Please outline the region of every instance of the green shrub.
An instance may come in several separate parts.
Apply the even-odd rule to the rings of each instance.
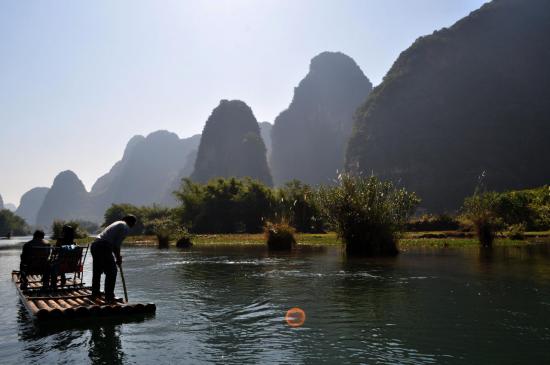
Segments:
[[[526,227],[527,226],[524,223],[520,224],[511,225],[508,229],[507,235],[510,239],[515,240],[523,240],[525,239],[525,235],[524,235]]]
[[[158,241],[158,248],[162,249],[164,248],[168,248],[170,240],[180,235],[182,231],[181,227],[172,219],[167,217],[163,217],[161,218],[154,218],[148,221],[144,222],[145,227],[146,231],[150,232],[156,236]]]
[[[545,230],[550,229],[550,187],[544,186],[539,188],[515,191],[508,191],[499,193],[491,192],[480,193],[478,188],[473,196],[465,199],[463,207],[464,216],[473,226],[483,246],[491,246],[498,231],[507,229],[507,235],[516,239],[523,239],[525,230]]]
[[[304,184],[297,180],[294,180],[287,183],[278,190],[278,197],[279,207],[278,212],[280,217],[288,220],[289,224],[296,228],[297,231],[301,232],[316,233],[323,232],[325,224],[322,218],[316,197],[316,191],[306,184]]]
[[[406,225],[406,231],[441,231],[458,230],[460,227],[460,223],[457,218],[446,214],[434,215],[426,214],[419,217],[410,220]]]
[[[531,228],[534,230],[550,230],[550,186],[544,186],[537,189],[533,189],[533,197],[530,203],[530,206],[534,213],[533,227]]]
[[[348,254],[354,254],[374,256],[381,255],[397,255],[397,235],[402,231],[408,219],[420,201],[416,194],[395,187],[391,182],[381,181],[374,176],[369,178],[360,177],[340,173],[337,186],[320,188],[318,197],[320,206],[323,214],[345,243]]]
[[[186,233],[184,234],[180,234],[176,241],[176,247],[181,248],[189,248],[193,246],[192,240],[192,236],[190,234]]]
[[[97,234],[100,228],[98,224],[90,221],[82,220],[74,220],[76,221],[71,221],[78,224],[79,229],[89,234]]]
[[[247,232],[252,233],[261,232],[263,226],[266,221],[274,216],[276,203],[272,189],[261,183],[252,179],[218,178],[210,181],[206,184],[195,183],[188,179],[184,179],[181,188],[174,193],[182,205],[176,210],[180,223],[194,233],[226,233]]]
[[[496,232],[502,228],[502,220],[498,217],[497,210],[498,194],[494,192],[489,192],[479,193],[476,188],[474,195],[465,199],[462,210],[465,218],[470,221],[474,228],[481,245],[487,247],[491,247],[496,235]]]
[[[131,234],[136,235],[140,235],[144,233],[143,217],[143,211],[140,207],[129,204],[114,204],[105,211],[104,216],[104,222],[101,227],[106,227],[115,222],[120,220],[124,217],[131,214],[136,216],[137,220],[135,225],[136,226],[132,227]]]
[[[244,231],[248,233],[253,233],[262,232],[266,220],[271,219],[274,214],[276,202],[272,189],[260,182],[249,179],[245,179],[242,190],[237,198],[237,204],[239,212],[239,219],[244,227]]]
[[[296,245],[296,241],[294,235],[296,230],[285,222],[278,223],[274,224],[268,222],[264,228],[264,232],[268,249],[273,250],[290,250]]]
[[[59,220],[55,220],[52,224],[52,232],[51,239],[56,240],[62,239],[62,230],[64,225],[70,225],[74,230],[75,234],[74,238],[77,239],[85,238],[89,236],[89,232],[88,232],[79,225],[81,221],[75,220],[67,221]]]
[[[8,209],[0,210],[0,237],[11,235],[19,236],[29,234],[30,232],[29,228],[23,218],[16,215]]]
[[[176,214],[176,210],[156,205],[139,207],[129,204],[114,204],[104,213],[104,222],[102,226],[105,227],[117,221],[130,214],[136,216],[137,221],[134,227],[132,227],[130,234],[133,235],[150,235],[155,234],[150,228],[152,225],[146,226],[146,222],[150,222],[156,219],[173,219]]]
[[[520,224],[524,224],[526,230],[545,230],[550,229],[550,186],[544,186],[539,188],[515,191],[508,191],[497,194],[494,210],[496,214],[505,226],[510,226]]]

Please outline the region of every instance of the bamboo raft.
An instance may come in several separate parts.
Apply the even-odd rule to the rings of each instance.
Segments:
[[[91,287],[86,287],[82,281],[78,278],[67,279],[62,287],[58,281],[59,286],[53,290],[43,290],[40,275],[27,275],[28,285],[26,289],[21,289],[19,277],[19,271],[12,271],[12,279],[24,305],[31,315],[37,320],[110,316],[144,315],[155,313],[156,308],[155,304],[151,303],[144,304],[140,303],[125,303],[122,299],[117,298],[114,303],[107,303],[103,295],[99,296],[92,296]]]

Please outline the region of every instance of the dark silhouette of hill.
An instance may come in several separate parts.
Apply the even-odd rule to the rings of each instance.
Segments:
[[[276,118],[271,134],[272,140],[272,150],[270,164],[274,180],[277,185],[297,178],[309,184],[331,183],[335,176],[337,170],[342,170],[344,166],[345,147],[351,133],[354,112],[371,91],[372,85],[352,58],[341,53],[325,52],[318,55],[311,60],[309,72],[295,89],[293,99],[289,107]]]
[[[352,170],[392,179],[417,192],[423,200],[422,206],[437,212],[458,208],[464,197],[473,193],[479,175],[485,170],[487,188],[499,190],[525,188],[547,184],[550,179],[550,94],[550,2],[546,0],[494,0],[450,27],[420,38],[400,55],[380,85],[376,87],[358,112],[353,136],[350,141],[347,153],[347,166]]]
[[[50,229],[51,225],[54,220],[62,220],[79,219],[90,220],[89,197],[84,185],[74,172],[68,170],[60,173],[56,177],[51,188],[47,193],[37,215],[36,224],[45,229]]]
[[[250,177],[272,186],[272,180],[266,158],[266,148],[260,134],[260,129],[251,109],[247,104],[238,100],[222,100],[219,105],[215,108],[206,123],[203,131],[194,170],[191,179],[198,182],[204,182],[216,177]]]
[[[174,184],[185,165],[188,155],[199,146],[200,135],[196,135],[189,138],[181,139],[175,134],[167,131],[156,131],[146,137],[140,136],[133,137],[128,143],[121,160],[115,164],[107,174],[99,178],[92,188],[90,195],[92,203],[93,214],[97,221],[102,219],[105,210],[113,203],[128,203],[138,205],[167,204],[166,200]]]
[[[1,194],[0,196],[0,210],[4,209],[4,205],[3,200]]]
[[[36,221],[38,212],[43,203],[45,198],[47,194],[50,189],[46,187],[39,187],[31,189],[22,195],[19,206],[16,211],[15,214],[21,217],[31,226],[36,225]]]

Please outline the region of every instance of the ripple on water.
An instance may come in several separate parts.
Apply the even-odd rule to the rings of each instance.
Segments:
[[[15,294],[9,273],[18,263],[20,250],[0,250],[0,319],[4,325],[0,331],[0,362],[18,364],[37,363],[227,363],[232,364],[255,363],[390,363],[413,364],[449,363],[550,363],[550,357],[545,350],[550,336],[548,307],[550,292],[547,282],[536,275],[535,261],[548,266],[548,256],[528,256],[525,261],[480,263],[477,257],[459,254],[444,256],[403,255],[397,260],[346,261],[335,249],[318,252],[299,251],[294,256],[270,255],[263,252],[219,248],[185,251],[132,248],[124,251],[124,268],[131,301],[157,302],[157,314],[148,320],[114,324],[101,323],[52,331],[36,329],[30,321]],[[306,312],[306,321],[301,328],[291,328],[284,321],[285,312],[296,305]],[[92,279],[88,260],[85,275],[86,281]],[[492,277],[500,280],[487,280],[487,270]]]

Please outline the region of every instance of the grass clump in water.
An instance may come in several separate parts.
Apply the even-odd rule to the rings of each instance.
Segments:
[[[185,237],[189,239],[190,244],[190,237],[185,230],[180,227],[173,219],[167,217],[161,218],[153,219],[145,223],[146,230],[150,232],[156,236],[158,243],[158,248],[161,249],[169,248],[170,241],[173,239],[179,240]],[[189,247],[190,245],[186,246]]]
[[[347,253],[353,255],[382,256],[389,256],[398,254],[397,245],[398,234],[403,231],[405,224],[420,201],[416,194],[405,190],[396,188],[391,182],[380,180],[373,176],[369,178],[347,174],[340,174],[338,179],[339,185],[331,187],[321,187],[318,196],[320,206],[325,217],[345,243]]]
[[[291,250],[296,244],[295,235],[295,229],[285,222],[279,223],[267,223],[264,229],[265,236],[267,245],[270,250]]]
[[[525,224],[520,223],[520,224],[511,225],[508,229],[507,235],[509,239],[516,240],[524,240],[525,238],[525,234],[526,228]]]
[[[192,237],[193,236],[186,231],[187,230],[182,230],[178,235],[176,241],[176,247],[179,248],[189,248],[193,246]]]
[[[466,198],[463,205],[464,216],[473,226],[480,244],[485,247],[491,247],[496,237],[496,233],[501,225],[501,222],[496,213],[496,206],[498,194],[494,192],[486,192],[480,193],[477,189],[473,196]]]

